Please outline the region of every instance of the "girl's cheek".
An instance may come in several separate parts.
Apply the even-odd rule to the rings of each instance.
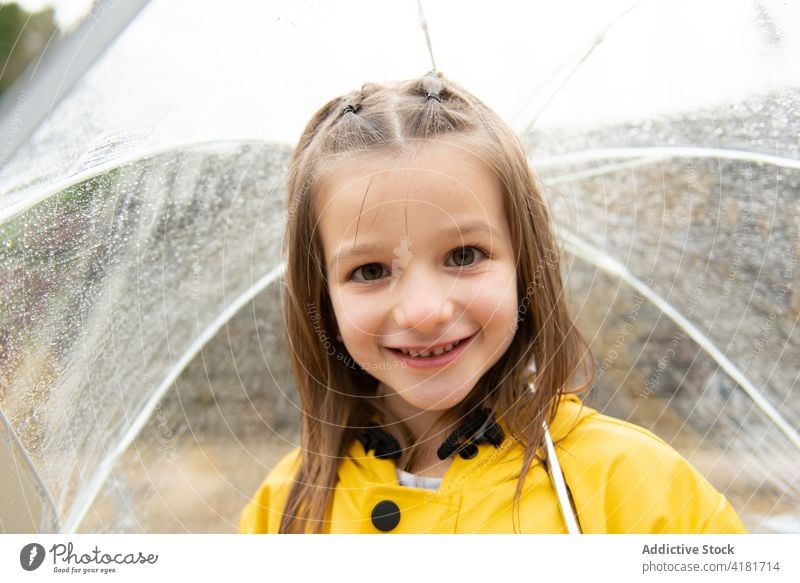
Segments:
[[[471,301],[479,303],[482,310],[486,312],[486,316],[490,316],[494,318],[502,318],[511,311],[515,311],[517,298],[516,285],[516,275],[514,271],[496,271],[475,282],[470,291]]]
[[[373,324],[381,315],[376,312],[377,308],[367,299],[362,296],[350,297],[345,293],[340,293],[333,301],[334,309],[338,324],[342,333],[357,341],[357,337],[363,335],[369,336],[372,332]]]

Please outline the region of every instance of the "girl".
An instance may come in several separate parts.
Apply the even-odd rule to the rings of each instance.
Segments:
[[[558,254],[551,233],[548,214],[520,142],[507,125],[479,99],[436,72],[422,78],[386,86],[366,83],[361,90],[328,102],[309,122],[292,157],[288,184],[289,220],[284,243],[288,258],[284,312],[293,367],[302,401],[301,444],[273,469],[241,516],[242,533],[371,533],[744,532],[743,526],[726,499],[669,446],[649,432],[584,407],[575,395],[592,384],[593,368],[588,347],[571,320],[564,302]]]

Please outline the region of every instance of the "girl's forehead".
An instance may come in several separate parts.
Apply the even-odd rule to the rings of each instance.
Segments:
[[[348,202],[348,197],[360,195],[374,204],[376,196],[384,199],[399,198],[407,200],[410,195],[424,198],[451,193],[460,194],[460,203],[500,191],[498,178],[488,163],[479,156],[463,146],[447,141],[420,143],[401,152],[357,152],[329,163],[318,179],[315,190],[321,207]]]
[[[316,201],[318,227],[324,240],[349,239],[377,229],[389,236],[398,228],[407,231],[431,231],[468,223],[474,225],[479,222],[491,226],[494,232],[507,232],[505,205],[499,179],[491,167],[478,156],[462,147],[433,142],[404,155],[362,154],[341,162],[318,183]]]

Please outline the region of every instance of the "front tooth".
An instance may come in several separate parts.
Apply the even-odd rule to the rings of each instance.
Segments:
[[[461,342],[457,341],[458,342],[451,343],[445,346],[432,351],[426,350],[419,352],[409,349],[401,348],[400,350],[405,354],[410,355],[414,357],[427,357],[432,354],[437,356],[442,354],[451,350]]]

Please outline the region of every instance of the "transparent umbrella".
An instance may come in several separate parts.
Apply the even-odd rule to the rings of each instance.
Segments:
[[[298,412],[280,314],[281,231],[286,215],[284,179],[289,152],[308,116],[324,101],[369,81],[416,77],[435,66],[482,97],[521,133],[548,197],[564,249],[569,302],[596,356],[598,373],[588,404],[650,428],[688,457],[733,503],[752,532],[800,532],[800,409],[797,390],[800,181],[800,39],[797,9],[780,2],[569,2],[546,8],[514,2],[436,2],[421,16],[417,3],[194,3],[190,7],[152,0],[0,169],[0,470],[0,516],[5,531],[82,532],[227,532],[235,530],[239,512],[276,459],[298,443]]]

